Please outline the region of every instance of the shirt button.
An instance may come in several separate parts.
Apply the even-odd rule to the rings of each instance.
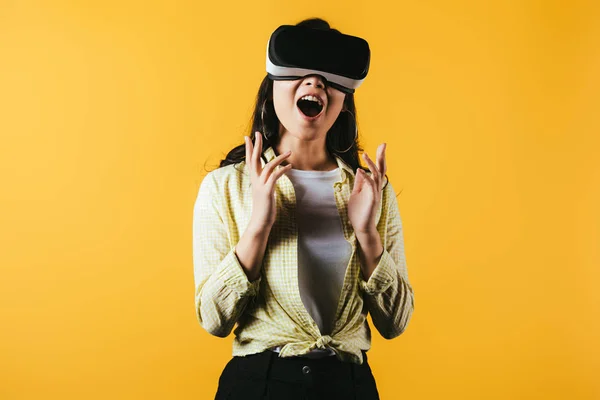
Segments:
[[[303,374],[307,375],[311,373],[311,370],[309,366],[303,366],[302,370]]]

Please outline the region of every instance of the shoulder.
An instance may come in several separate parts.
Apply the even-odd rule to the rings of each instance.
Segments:
[[[384,177],[382,196],[384,198],[389,198],[390,196],[395,197],[395,192],[392,184],[388,179]]]
[[[399,206],[397,194],[392,184],[389,180],[387,184],[383,190],[382,197],[382,207],[385,212],[386,218],[396,222],[398,225],[402,225]],[[388,223],[394,223],[394,222],[388,221]]]
[[[245,173],[245,160],[235,164],[230,164],[223,167],[219,167],[209,172],[205,175],[204,180],[209,180],[218,183],[227,182],[227,181],[244,179],[242,178]]]
[[[246,180],[245,162],[243,161],[240,163],[234,164],[230,164],[226,166],[217,168],[207,173],[204,177],[200,186],[200,191],[208,192],[214,195],[227,195],[232,193],[236,193],[239,189],[243,187]]]

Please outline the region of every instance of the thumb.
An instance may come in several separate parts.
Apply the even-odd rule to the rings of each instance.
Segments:
[[[359,167],[356,174],[356,178],[354,184],[353,193],[359,192],[361,191],[365,181],[364,172]]]

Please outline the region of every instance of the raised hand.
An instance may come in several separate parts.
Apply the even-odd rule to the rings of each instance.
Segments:
[[[386,143],[378,145],[377,152],[377,165],[368,157],[367,152],[363,153],[363,158],[371,172],[371,177],[359,167],[357,171],[353,189],[348,204],[348,217],[353,228],[356,234],[360,234],[377,233],[375,219],[378,207],[381,200],[381,196],[385,175],[387,170],[385,158]]]
[[[249,228],[259,232],[270,231],[275,221],[276,217],[275,183],[281,176],[291,168],[291,163],[276,170],[275,170],[278,165],[291,154],[291,150],[278,156],[262,167],[260,159],[262,148],[262,134],[259,132],[255,132],[255,141],[254,146],[248,136],[245,136],[246,152],[246,164],[251,177],[252,197],[253,204],[251,218],[249,224]]]

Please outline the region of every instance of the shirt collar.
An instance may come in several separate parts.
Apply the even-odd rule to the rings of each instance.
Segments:
[[[354,176],[354,172],[352,168],[340,157],[334,153],[334,157],[343,175],[343,181],[349,176]],[[263,166],[272,160],[277,156],[272,146],[270,146],[264,151],[264,155],[267,161],[265,162],[261,159]]]

